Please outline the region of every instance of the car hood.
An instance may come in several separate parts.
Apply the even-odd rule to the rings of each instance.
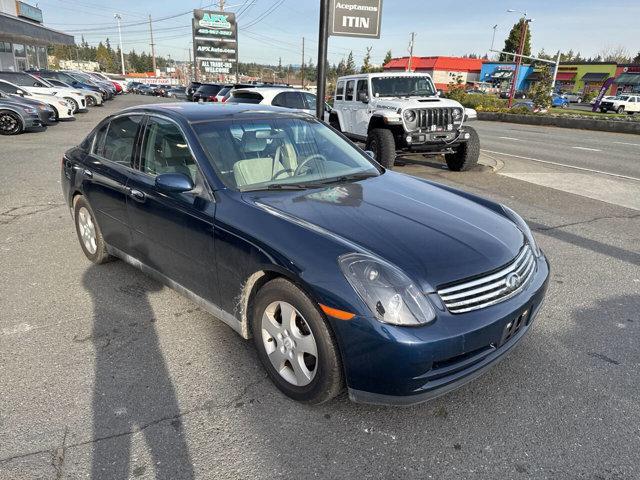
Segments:
[[[461,107],[460,103],[453,100],[433,96],[431,97],[379,97],[371,99],[369,106],[370,108],[379,109],[388,109],[392,110],[412,108],[431,108],[454,107]]]
[[[346,183],[320,189],[302,191],[246,192],[243,198],[273,214],[279,214],[290,221],[322,233],[332,238],[340,237],[352,246],[375,254],[400,267],[426,291],[447,283],[491,271],[511,261],[523,246],[525,236],[509,219],[471,200],[416,178],[388,171],[381,176],[351,183]]]

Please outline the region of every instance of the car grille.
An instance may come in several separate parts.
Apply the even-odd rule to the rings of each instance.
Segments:
[[[429,130],[451,130],[453,127],[453,123],[452,108],[429,108],[425,109],[417,109],[416,112],[418,119],[418,128]]]
[[[447,308],[452,313],[462,313],[483,308],[506,300],[521,291],[529,283],[535,269],[535,258],[529,245],[525,245],[514,260],[507,266],[494,273],[471,280],[458,283],[454,285],[438,290],[439,295]]]
[[[613,104],[614,103],[606,101],[608,102],[601,102],[600,107],[605,107],[612,108],[613,106]]]

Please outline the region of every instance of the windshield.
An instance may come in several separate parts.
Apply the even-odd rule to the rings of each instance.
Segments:
[[[198,137],[212,164],[226,185],[243,191],[269,189],[310,188],[327,183],[352,180],[381,174],[379,168],[354,146],[323,124],[312,117],[302,118],[272,116],[258,119],[237,119],[203,123],[195,126]]]
[[[396,76],[390,77],[375,77],[371,79],[372,89],[373,96],[380,97],[411,96],[433,96],[436,92],[432,82],[429,77],[413,76],[402,77]]]
[[[618,97],[619,100],[625,101],[629,100],[629,96],[623,95]]]

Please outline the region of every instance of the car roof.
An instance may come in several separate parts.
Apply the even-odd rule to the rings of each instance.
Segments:
[[[128,108],[119,113],[155,113],[164,115],[173,118],[179,118],[191,123],[196,123],[200,122],[227,118],[245,114],[264,115],[274,115],[292,117],[300,117],[309,118],[308,114],[291,109],[282,107],[276,107],[256,104],[210,103],[181,102],[177,103],[170,103],[142,105]]]
[[[368,78],[391,77],[405,77],[409,76],[422,77],[428,76],[427,77],[431,78],[431,75],[425,72],[416,72],[394,71],[385,71],[383,72],[354,74],[346,76],[342,76],[337,79],[342,80],[363,79]]]
[[[273,98],[277,95],[283,92],[295,92],[315,94],[306,90],[283,87],[279,88],[269,87],[250,87],[246,88],[239,88],[233,90],[232,95],[238,92],[243,92],[258,93],[264,97],[262,98]]]

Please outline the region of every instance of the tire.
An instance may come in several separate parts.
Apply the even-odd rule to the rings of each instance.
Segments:
[[[96,102],[97,103],[94,97],[90,95],[89,95],[85,97],[86,101],[86,105],[89,107],[93,107],[96,106]]]
[[[624,113],[624,106],[620,106],[616,109],[616,113],[620,114]]]
[[[24,130],[24,125],[22,119],[19,114],[11,111],[0,111],[0,135],[16,135],[20,133]]]
[[[69,97],[64,97],[65,101],[67,101],[72,106],[72,110],[74,114],[78,112],[79,110],[79,106],[77,102],[73,98]]]
[[[374,152],[376,161],[386,168],[391,169],[395,166],[396,146],[393,132],[387,129],[381,128],[375,128],[370,131],[367,138],[365,150],[369,150]]]
[[[54,112],[54,118],[55,122],[59,122],[60,118],[58,109],[55,106],[51,105],[50,105],[52,108]]]
[[[470,134],[470,138],[465,143],[460,145],[455,153],[445,154],[445,158],[448,168],[453,171],[464,171],[468,170],[476,165],[478,161],[480,150],[480,144],[479,137],[475,129],[469,127],[465,127],[466,131]]]
[[[252,304],[250,319],[254,342],[260,359],[270,378],[285,395],[299,402],[310,404],[321,404],[333,398],[343,390],[344,382],[343,371],[337,343],[327,322],[316,306],[305,293],[285,278],[277,278],[265,284],[258,292]],[[295,320],[286,328],[286,321],[282,317],[283,309],[296,314],[287,316]],[[315,356],[311,353],[314,349],[308,346],[315,345]],[[280,371],[273,365],[282,365]],[[297,363],[297,373],[293,368]]]
[[[607,113],[608,110],[604,108],[601,108],[600,111],[602,113]]]
[[[91,207],[83,196],[79,195],[74,200],[73,206],[74,218],[74,222],[80,245],[86,257],[92,262],[96,264],[102,264],[114,259],[108,254],[102,234]],[[91,236],[93,241],[89,240]]]

